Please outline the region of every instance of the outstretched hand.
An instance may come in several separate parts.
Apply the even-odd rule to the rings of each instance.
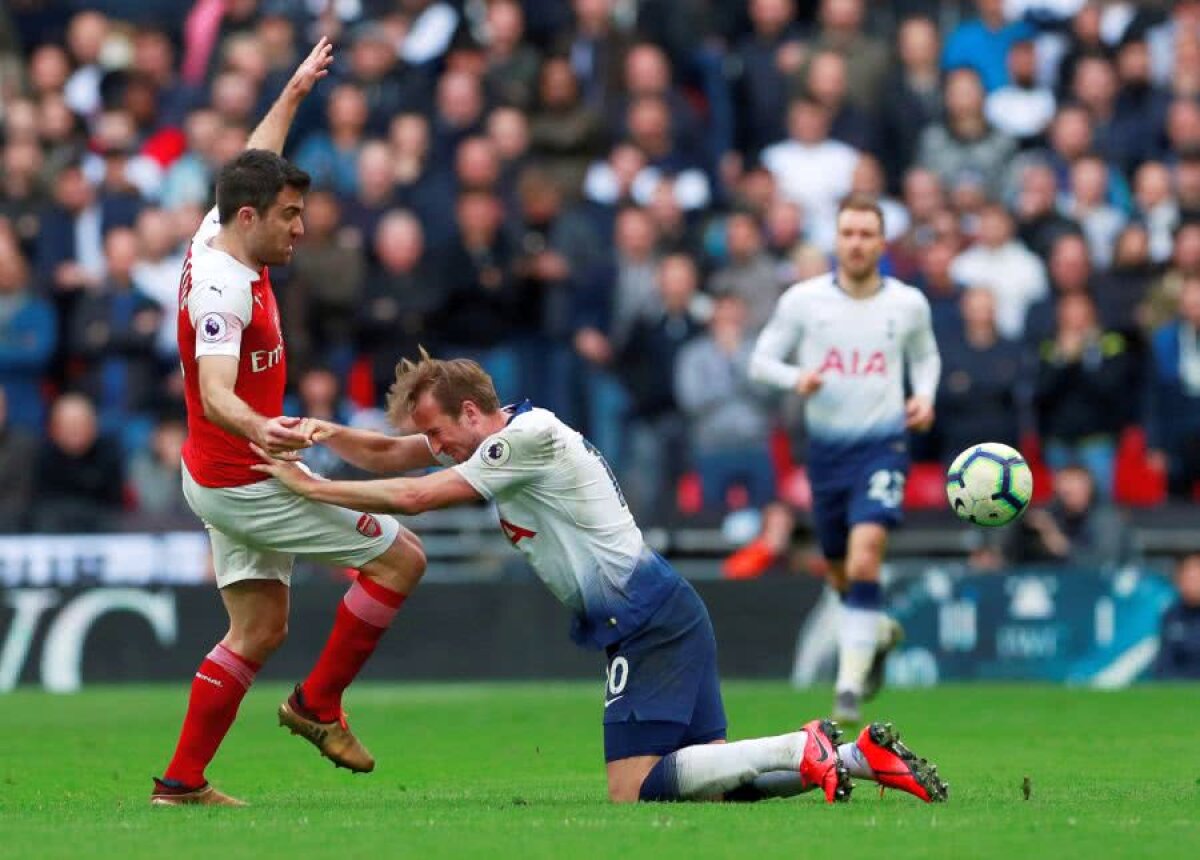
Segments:
[[[277,479],[292,491],[303,495],[308,483],[317,480],[293,461],[273,456],[256,444],[251,443],[251,450],[264,461],[250,467],[252,470],[266,474]]]
[[[301,96],[306,96],[313,88],[318,81],[327,76],[333,61],[333,47],[328,38],[322,37],[302,63],[298,66],[289,83],[289,87],[296,91]]]

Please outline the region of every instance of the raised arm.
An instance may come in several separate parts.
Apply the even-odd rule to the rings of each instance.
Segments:
[[[363,470],[376,474],[397,474],[438,465],[426,437],[418,434],[397,437],[373,431],[348,427],[330,422],[306,419],[301,429],[313,442],[323,444],[345,461]]]
[[[333,49],[328,39],[323,37],[298,67],[278,98],[247,140],[247,149],[261,149],[280,154],[300,103],[320,79],[326,77],[333,60]]]

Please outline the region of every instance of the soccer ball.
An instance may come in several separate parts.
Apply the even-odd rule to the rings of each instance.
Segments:
[[[1030,502],[1033,488],[1032,473],[1026,461],[1018,451],[1006,445],[988,442],[976,445],[964,450],[951,464],[946,477],[946,489],[950,506],[959,517],[974,524],[991,527],[1006,525],[1021,516]]]

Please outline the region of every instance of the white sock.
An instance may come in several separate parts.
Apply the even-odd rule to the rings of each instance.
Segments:
[[[695,799],[714,796],[747,783],[759,776],[774,771],[798,771],[806,740],[806,732],[802,731],[778,736],[745,740],[724,744],[705,744],[686,747],[673,753],[678,794],[681,799]]]
[[[852,777],[866,779],[874,779],[874,772],[869,765],[860,748],[852,741],[839,745],[837,753],[840,760],[846,767]]]
[[[843,606],[839,632],[838,673],[835,688],[836,692],[850,692],[861,695],[865,681],[875,654],[885,622],[886,616],[880,611]]]

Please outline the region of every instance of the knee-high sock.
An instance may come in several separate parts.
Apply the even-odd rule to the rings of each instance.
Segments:
[[[217,644],[202,662],[193,679],[188,707],[174,755],[163,777],[192,789],[205,783],[204,770],[211,761],[234,720],[240,703],[261,665],[245,659],[221,644]]]
[[[807,734],[801,731],[773,737],[745,740],[724,744],[709,744],[686,747],[664,757],[654,767],[643,782],[639,800],[651,801],[707,799],[749,783],[761,775],[775,771],[798,770],[803,754]]]
[[[853,581],[844,597],[839,631],[838,672],[835,688],[837,692],[861,693],[883,629],[881,586],[877,582]]]
[[[360,574],[338,606],[333,628],[324,648],[308,678],[300,686],[304,706],[323,723],[339,719],[343,692],[350,685],[374,650],[405,599],[405,595],[390,589]]]

